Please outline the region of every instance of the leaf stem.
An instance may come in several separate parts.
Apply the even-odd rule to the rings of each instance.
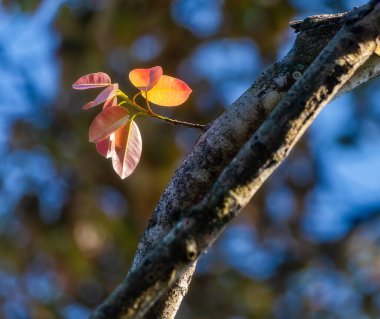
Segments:
[[[149,113],[151,114],[155,114],[154,113],[151,108],[150,105],[148,98],[148,92],[146,92],[146,98],[145,96],[146,104],[147,108]]]
[[[141,91],[140,91],[134,95],[132,100],[134,104],[135,103],[136,105],[136,101],[135,101],[137,97],[141,94]]]

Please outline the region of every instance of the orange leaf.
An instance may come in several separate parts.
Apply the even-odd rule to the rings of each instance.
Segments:
[[[142,93],[143,97],[147,98],[152,103],[163,106],[177,106],[183,103],[187,100],[189,96],[192,91],[186,83],[179,79],[169,76],[163,75],[160,80],[152,89],[147,92]]]
[[[136,69],[132,70],[129,74],[129,78],[131,82],[134,86],[142,91],[148,91],[154,87],[159,81],[163,73],[162,69],[160,66],[156,66],[148,69]]]
[[[96,73],[93,73],[85,75],[80,78],[72,85],[73,89],[82,90],[94,88],[97,88],[111,85],[111,79],[106,73],[100,72]]]
[[[113,100],[117,94],[118,88],[118,84],[116,83],[111,85],[106,88],[97,96],[95,100],[88,103],[83,106],[82,109],[85,110],[89,109],[102,103],[108,102],[109,103],[113,103]],[[112,100],[112,101],[109,100],[113,99]]]
[[[104,108],[101,113],[96,116],[91,125],[89,131],[89,142],[98,142],[106,138],[116,130],[125,124],[129,119],[129,112],[124,107],[116,106],[109,106],[111,107]]]
[[[111,154],[113,167],[116,173],[123,179],[129,176],[135,169],[139,161],[141,156],[142,146],[142,142],[140,133],[136,123],[130,120],[117,130],[115,132],[111,137],[112,142],[111,147]]]

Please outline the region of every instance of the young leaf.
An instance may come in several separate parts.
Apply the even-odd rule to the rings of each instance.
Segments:
[[[125,124],[129,119],[129,112],[125,108],[118,106],[111,106],[102,110],[102,112],[97,115],[93,121],[90,127],[89,132],[89,142],[99,142],[107,137],[116,130]]]
[[[111,85],[111,79],[106,73],[100,72],[97,73],[93,73],[85,75],[80,78],[72,85],[73,89],[82,90],[103,87]]]
[[[118,89],[118,84],[116,83],[111,85],[106,88],[97,96],[95,100],[90,102],[86,104],[81,108],[84,110],[86,110],[98,105],[106,102],[112,99],[116,96]]]
[[[142,92],[143,97],[147,98],[151,102],[158,105],[165,106],[177,106],[183,103],[187,100],[189,96],[192,91],[186,83],[179,79],[169,76],[163,75],[158,83],[150,90],[146,92]]]
[[[116,173],[123,179],[129,176],[135,169],[140,159],[142,150],[142,142],[140,132],[135,122],[129,120],[128,122],[117,130],[114,132],[111,148],[111,154],[113,167]]]
[[[99,154],[106,158],[110,158],[111,156],[111,141],[110,136],[104,139],[97,142],[96,143],[96,147]],[[113,134],[112,132],[111,136]]]
[[[160,66],[156,66],[148,69],[136,69],[132,70],[129,74],[129,78],[131,82],[134,86],[142,91],[148,91],[154,87],[159,81],[162,76],[163,72],[162,68]]]
[[[109,99],[106,101],[105,102],[103,106],[103,109],[107,108],[111,106],[116,106],[117,104],[117,96],[113,97],[115,98]]]

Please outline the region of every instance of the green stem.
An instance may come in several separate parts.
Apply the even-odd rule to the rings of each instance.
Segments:
[[[148,94],[146,91],[146,98],[145,96],[146,104],[147,108],[149,113],[151,114],[155,114],[154,113],[151,108],[148,100]]]
[[[141,114],[137,113],[133,115],[132,114],[130,121],[133,122],[135,118],[139,115]]]
[[[136,100],[136,99],[141,93],[141,91],[140,91],[134,95],[132,100],[134,104],[137,104],[135,100]]]
[[[118,91],[118,95],[123,101],[124,99],[125,103],[133,107],[139,111],[143,113],[147,113],[145,109],[140,106],[132,100],[125,94],[120,90]],[[138,95],[139,93],[135,95],[133,99],[135,99]]]
[[[146,99],[147,106],[148,110],[142,107],[135,102],[136,97],[141,94],[141,92],[137,93],[133,98],[132,100],[125,94],[120,90],[119,89],[118,96],[124,101],[120,103],[120,105],[124,103],[124,102],[139,111],[136,115],[141,115],[148,116],[162,120],[173,125],[179,125],[188,127],[193,128],[203,129],[207,126],[205,125],[181,121],[173,119],[154,113],[150,107],[149,101]]]

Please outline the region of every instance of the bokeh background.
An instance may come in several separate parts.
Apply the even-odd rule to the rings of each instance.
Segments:
[[[165,73],[184,79],[194,91],[188,103],[173,109],[156,108],[157,112],[182,120],[207,123],[222,113],[253,81],[269,65],[282,57],[292,45],[295,36],[287,22],[314,14],[345,11],[366,1],[323,0],[319,1],[291,0],[129,0],[44,0],[0,0],[0,314],[0,318],[11,319],[47,318],[84,319],[121,280],[129,268],[136,246],[160,195],[186,153],[190,151],[199,134],[197,130],[175,127],[149,119],[138,120],[143,140],[142,161],[132,176],[123,181],[113,172],[111,162],[98,155],[93,144],[88,143],[88,128],[97,111],[82,112],[81,105],[95,97],[94,92],[73,92],[70,85],[83,74],[104,70],[128,93],[135,92],[126,78],[132,68],[162,65]],[[199,262],[196,274],[178,315],[180,319],[321,318],[368,319],[380,316],[380,84],[376,79],[352,93],[341,97],[328,106],[282,166],[270,178],[241,215]]]

